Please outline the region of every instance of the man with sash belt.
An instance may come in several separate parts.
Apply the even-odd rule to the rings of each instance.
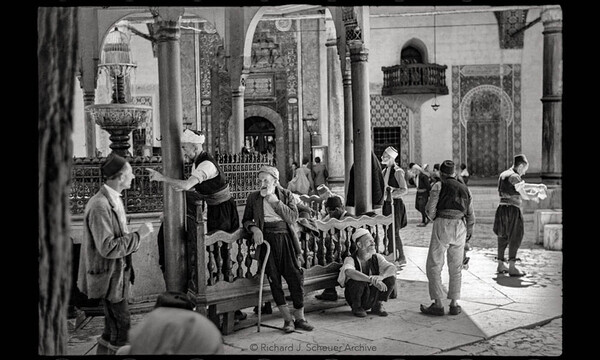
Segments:
[[[426,205],[428,201],[430,194],[431,189],[431,185],[429,177],[424,171],[418,164],[410,163],[409,167],[414,176],[413,180],[417,189],[416,192],[415,204],[415,208],[421,213],[422,217],[422,222],[416,225],[419,227],[424,227],[431,221],[427,216]]]
[[[128,332],[130,328],[130,312],[128,304],[130,286],[134,281],[134,272],[131,254],[139,250],[142,241],[148,241],[153,230],[152,223],[142,224],[137,231],[129,232],[124,205],[121,196],[121,191],[131,188],[131,183],[134,178],[131,165],[121,156],[111,152],[101,167],[102,174],[106,179],[105,183],[86,205],[84,215],[84,236],[81,250],[77,287],[91,299],[102,299],[104,315],[104,328],[99,342],[99,348],[107,348],[111,345],[117,347],[125,346],[128,342]]]
[[[363,228],[359,228],[353,233],[352,238],[356,245],[356,250],[350,255],[345,258],[338,277],[338,283],[345,288],[344,292],[346,301],[350,306],[354,315],[358,317],[363,317],[367,316],[366,310],[371,309],[371,314],[382,316],[389,316],[383,307],[383,302],[387,301],[395,285],[396,266],[385,259],[383,255],[376,253],[374,240],[370,232]]]
[[[475,221],[471,192],[467,187],[456,179],[455,165],[452,160],[445,160],[440,167],[440,174],[442,179],[433,186],[426,208],[428,217],[433,220],[433,225],[426,265],[426,273],[429,284],[429,292],[431,299],[435,301],[428,307],[421,305],[420,310],[425,314],[441,316],[445,314],[442,302],[444,291],[442,285],[441,273],[444,262],[444,257],[447,253],[449,278],[447,298],[451,300],[449,310],[449,315],[458,315],[461,311],[461,307],[456,303],[460,297],[464,250],[465,243],[471,238]]]
[[[393,242],[395,237],[397,253],[393,255],[393,260],[398,260],[398,264],[402,265],[406,264],[406,259],[403,251],[403,247],[400,235],[400,229],[406,227],[407,223],[406,209],[403,201],[402,196],[408,193],[408,188],[406,183],[404,170],[398,166],[395,162],[398,153],[396,149],[390,146],[385,149],[381,157],[382,163],[385,167],[383,171],[384,184],[387,192],[391,194],[393,201],[394,210],[395,232],[389,229],[388,234],[389,243],[388,244],[388,253],[394,253]],[[389,215],[392,211],[391,199],[387,198],[384,204],[382,211],[383,215]],[[390,236],[393,232],[395,236]]]
[[[304,283],[303,270],[300,265],[302,253],[295,229],[295,225],[298,218],[298,212],[292,192],[279,186],[279,171],[274,166],[263,166],[259,171],[258,178],[261,185],[260,190],[253,192],[248,196],[242,222],[245,229],[252,233],[253,239],[258,248],[260,262],[267,261],[265,270],[270,286],[273,299],[284,319],[283,331],[289,334],[297,329],[311,331],[314,327],[308,323],[304,316]],[[282,276],[287,283],[293,304],[293,312],[288,307],[282,286]],[[266,246],[261,246],[265,241],[269,243],[270,247],[269,259],[265,259],[266,251]]]
[[[152,169],[147,169],[150,173],[150,180],[164,182],[178,191],[186,191],[186,199],[187,215],[194,217],[196,208],[193,201],[195,198],[204,200],[207,205],[207,233],[220,230],[232,233],[240,228],[239,217],[235,201],[232,197],[224,172],[214,158],[202,149],[206,137],[202,134],[197,134],[191,130],[185,129],[181,138],[182,149],[186,158],[193,161],[192,171],[189,178],[185,180],[170,178]],[[222,273],[225,274],[229,271],[231,262],[227,247],[221,246],[221,256],[223,263]],[[159,237],[159,264],[164,272],[164,235]],[[235,314],[235,320],[244,320],[247,315],[238,310]],[[217,250],[215,249],[215,256],[217,256]],[[159,236],[163,232],[159,231]],[[192,189],[196,191],[187,191]]]
[[[519,260],[516,256],[524,235],[524,227],[521,207],[522,199],[538,201],[538,193],[540,198],[545,198],[547,187],[543,184],[533,184],[525,183],[521,177],[528,171],[529,164],[525,155],[519,154],[514,157],[513,166],[500,174],[498,182],[498,189],[500,198],[500,202],[495,214],[493,229],[498,238],[498,253],[497,260],[498,264],[497,273],[507,273],[511,276],[519,277],[526,274],[515,267],[515,262]],[[507,247],[509,248],[508,253],[509,268],[506,267],[504,255]]]

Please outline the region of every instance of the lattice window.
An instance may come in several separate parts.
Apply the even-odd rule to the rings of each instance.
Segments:
[[[389,146],[393,146],[396,150],[401,149],[401,127],[373,127],[374,145],[374,151],[377,157],[380,158],[384,150]]]

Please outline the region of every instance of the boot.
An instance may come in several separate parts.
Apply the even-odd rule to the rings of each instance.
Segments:
[[[279,305],[278,308],[284,319],[284,323],[283,330],[285,333],[289,333],[294,332],[295,328],[294,325],[293,318],[287,305],[287,304],[283,305]]]
[[[498,262],[497,273],[499,274],[504,273],[508,273],[509,268],[507,267],[506,266],[503,260],[498,259],[497,262]]]
[[[509,260],[509,265],[508,274],[513,277],[520,277],[525,275],[526,273],[521,271],[517,268],[516,268],[515,264],[517,260],[515,259],[513,260]]]

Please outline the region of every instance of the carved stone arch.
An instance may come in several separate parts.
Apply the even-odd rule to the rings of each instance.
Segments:
[[[414,38],[410,39],[404,43],[400,50],[401,51],[408,47],[412,47],[416,49],[421,53],[422,57],[424,63],[430,63],[432,62],[429,57],[429,53],[426,44],[421,40],[417,38]],[[399,62],[402,54],[398,54]]]
[[[250,105],[244,107],[244,119],[252,117],[261,117],[266,119],[274,125],[275,129],[276,160],[277,166],[280,173],[280,182],[285,186],[286,172],[286,151],[284,135],[284,125],[283,120],[279,113],[269,107],[258,105]]]

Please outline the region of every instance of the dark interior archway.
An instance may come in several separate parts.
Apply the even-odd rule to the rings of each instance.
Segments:
[[[252,116],[244,119],[244,132],[245,146],[250,152],[255,151],[264,154],[272,154],[275,162],[276,146],[275,138],[276,140],[275,126],[268,120],[259,116]]]

